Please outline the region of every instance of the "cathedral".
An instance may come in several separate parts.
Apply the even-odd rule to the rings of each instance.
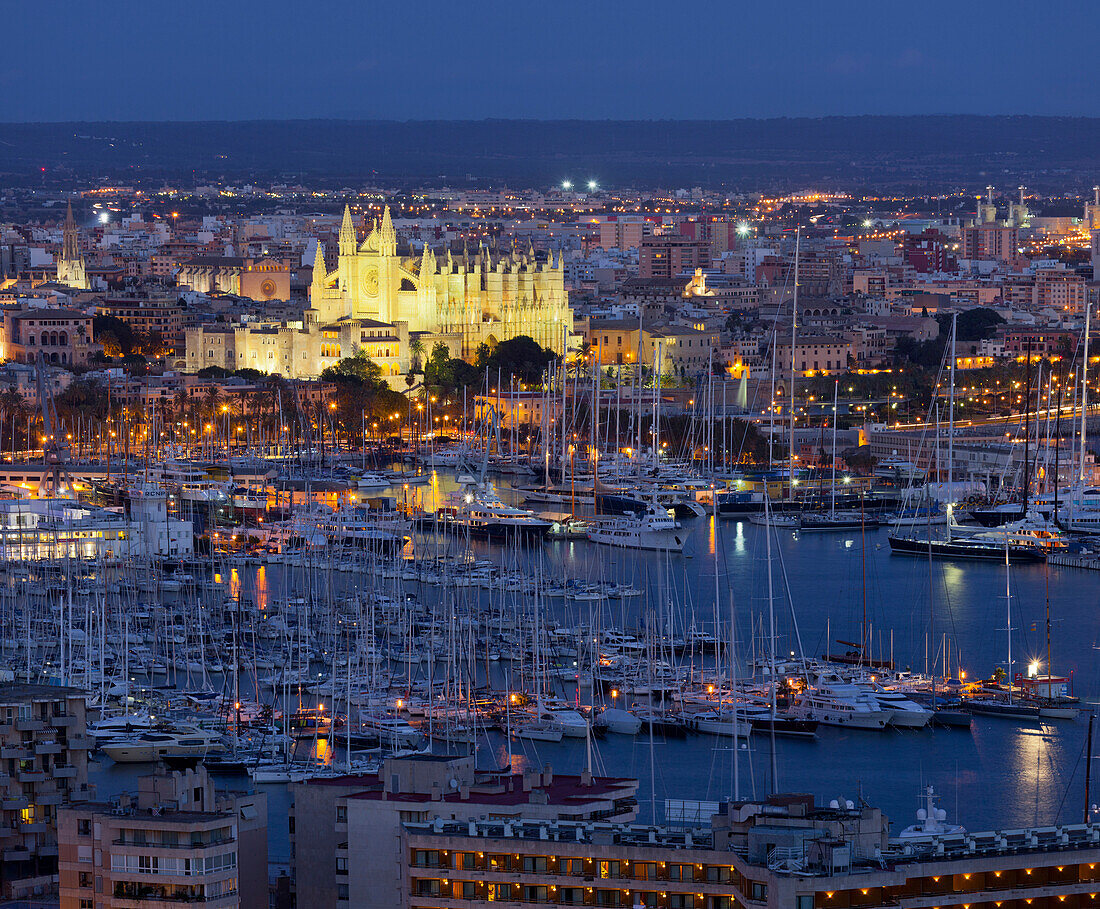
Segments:
[[[57,260],[57,282],[73,288],[84,289],[89,288],[85,261],[79,250],[79,239],[77,227],[73,216],[71,202],[68,206],[66,218],[63,229],[63,240],[61,253]]]
[[[552,252],[544,263],[538,263],[533,249],[495,255],[483,246],[473,255],[466,252],[456,258],[449,252],[438,258],[427,245],[419,258],[397,254],[397,236],[387,206],[380,225],[375,225],[361,245],[347,207],[339,235],[339,256],[336,271],[328,272],[319,246],[311,290],[311,311],[316,322],[323,325],[343,319],[367,319],[388,324],[407,323],[409,333],[444,336],[458,355],[470,359],[481,343],[492,344],[525,333],[542,345],[561,352],[572,323],[560,259],[555,266]]]
[[[247,367],[295,378],[314,378],[324,369],[361,350],[379,365],[383,375],[395,388],[404,388],[404,378],[412,364],[410,341],[418,340],[429,353],[437,342],[445,343],[453,356],[472,359],[482,342],[489,345],[525,334],[544,346],[562,352],[573,328],[561,259],[549,254],[545,262],[537,262],[534,250],[497,252],[480,245],[477,252],[453,256],[449,250],[438,257],[427,245],[419,257],[400,254],[389,207],[360,244],[350,211],[346,206],[338,238],[337,269],[329,272],[319,243],[314,263],[309,305],[303,324],[264,324],[260,315],[252,324],[232,326],[206,326],[187,330],[185,369],[193,371],[212,365],[232,370]]]

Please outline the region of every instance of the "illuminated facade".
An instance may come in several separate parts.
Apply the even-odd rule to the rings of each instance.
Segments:
[[[458,354],[471,359],[480,343],[492,344],[523,334],[561,353],[565,334],[572,330],[572,319],[564,287],[562,263],[550,254],[545,262],[538,263],[533,249],[496,256],[483,246],[474,254],[438,258],[429,247],[419,258],[397,254],[397,235],[387,206],[380,225],[375,225],[360,245],[350,212],[346,207],[339,237],[338,269],[330,273],[325,269],[322,251],[318,249],[311,290],[311,311],[315,322],[326,325],[345,319],[408,324],[408,331],[453,340]]]
[[[482,246],[477,253],[438,259],[429,247],[419,258],[398,255],[396,233],[388,208],[361,245],[358,241],[350,210],[346,207],[339,237],[338,268],[330,272],[325,265],[323,248],[318,244],[310,292],[310,304],[304,323],[209,325],[186,332],[186,368],[193,372],[212,365],[226,369],[252,368],[293,378],[315,378],[326,368],[361,351],[379,365],[383,376],[393,387],[403,389],[411,364],[410,337],[417,337],[429,352],[438,341],[446,344],[452,356],[472,359],[479,346],[525,335],[560,353],[574,324],[565,291],[561,259],[538,263],[533,250],[497,256]]]
[[[61,253],[57,260],[57,282],[74,288],[85,289],[89,288],[86,265],[85,261],[79,250],[79,238],[70,203],[67,209],[67,214],[63,229],[63,240]]]

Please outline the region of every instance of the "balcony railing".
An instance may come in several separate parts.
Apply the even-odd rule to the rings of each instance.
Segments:
[[[113,845],[136,848],[194,850],[205,849],[232,844],[236,842],[235,837],[226,837],[206,842],[197,842],[189,841],[174,843],[169,843],[146,841],[137,841],[133,839],[121,838],[113,840]]]

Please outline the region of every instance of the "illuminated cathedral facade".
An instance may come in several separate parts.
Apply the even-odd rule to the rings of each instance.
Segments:
[[[212,365],[232,370],[247,367],[295,378],[315,378],[323,369],[361,351],[376,361],[390,384],[400,388],[412,364],[410,341],[416,338],[429,353],[438,341],[446,344],[452,355],[472,360],[480,344],[492,345],[525,334],[544,346],[562,353],[573,328],[561,258],[549,253],[545,261],[537,261],[534,251],[496,253],[483,246],[455,257],[448,251],[439,257],[427,246],[420,256],[400,255],[389,207],[360,244],[350,211],[346,206],[338,238],[339,250],[336,270],[328,271],[320,243],[315,256],[309,306],[301,325],[206,326],[187,331],[186,369],[193,371]]]
[[[495,255],[482,245],[475,254],[437,256],[428,246],[419,257],[398,255],[397,235],[387,206],[380,225],[376,224],[360,245],[350,212],[346,207],[339,235],[339,255],[336,271],[327,271],[320,246],[317,252],[310,295],[312,319],[322,326],[344,319],[365,319],[389,324],[406,323],[409,332],[445,337],[457,354],[470,359],[482,342],[491,345],[524,333],[544,346],[561,352],[572,325],[560,257],[555,265],[553,252],[541,264],[530,247],[526,253],[511,252]]]

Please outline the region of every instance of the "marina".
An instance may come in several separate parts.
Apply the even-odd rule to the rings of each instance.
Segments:
[[[284,547],[256,537],[251,547],[154,560],[144,571],[135,560],[44,561],[5,573],[4,658],[22,676],[41,664],[47,677],[86,688],[112,719],[96,727],[95,777],[108,789],[129,779],[127,766],[163,740],[173,761],[202,754],[219,774],[246,773],[264,787],[369,765],[385,752],[476,749],[478,764],[545,763],[579,772],[585,766],[640,778],[640,815],[660,810],[666,798],[771,791],[777,784],[824,785],[842,775],[889,810],[897,772],[929,780],[948,799],[962,796],[973,773],[1018,795],[1002,804],[960,804],[960,815],[975,825],[1019,824],[1077,809],[1084,786],[1084,720],[1096,694],[1093,645],[1073,629],[1087,626],[1089,575],[1058,570],[1060,554],[1020,565],[944,560],[929,560],[891,555],[888,529],[874,526],[818,534],[731,517],[667,518],[685,534],[682,549],[603,546],[593,541],[468,533],[442,522],[400,523],[400,512],[359,512],[360,522],[389,522],[401,545],[378,545],[327,507],[301,509],[294,520],[312,525]],[[1071,708],[1047,713],[1002,679],[1046,673],[1044,608],[1054,612],[1050,642]],[[438,471],[416,492],[426,513],[470,489],[451,472]],[[502,476],[494,480],[493,507],[513,516],[526,513],[523,495]],[[1007,676],[1004,607],[1006,579],[1013,602],[1014,674]],[[840,639],[858,642],[829,663]]]

